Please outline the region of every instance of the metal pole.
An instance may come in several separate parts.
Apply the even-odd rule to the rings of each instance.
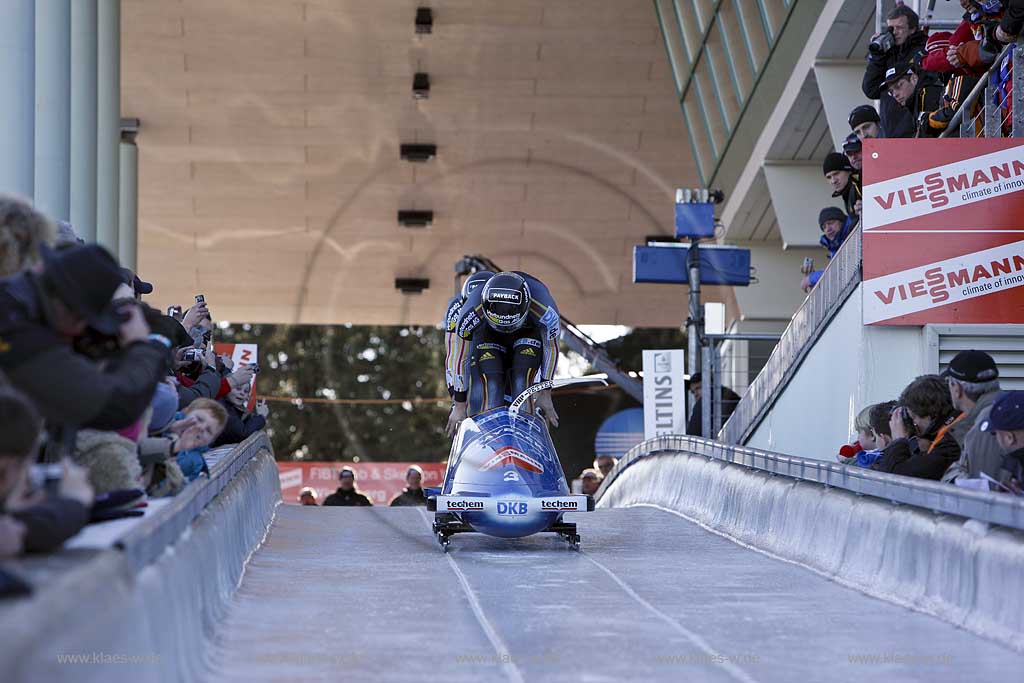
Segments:
[[[119,246],[118,232],[119,228],[118,210],[120,139],[120,0],[99,0],[97,16],[97,153],[96,158],[97,198],[96,213],[97,241],[113,253],[117,253]]]
[[[70,134],[71,9],[70,0],[36,0],[35,13],[35,119],[34,142],[34,204],[41,212],[56,220],[70,220]]]
[[[1012,69],[1013,67],[1012,84],[1013,109],[1012,136],[1016,138],[1024,137],[1024,36],[1018,36],[1016,44],[1013,48]]]
[[[701,285],[699,248],[698,241],[694,238],[691,242],[688,254],[689,308],[687,325],[688,329],[688,373],[693,374],[701,362],[699,352],[701,334],[698,325],[702,318],[702,311],[700,303],[700,289]]]
[[[875,33],[877,34],[881,32],[882,28],[882,18],[884,14],[883,0],[876,0],[875,25]]]
[[[122,266],[137,271],[137,229],[138,207],[138,154],[134,133],[126,132],[122,136],[119,148],[119,179],[120,183],[118,216],[120,222],[118,234],[118,258]]]
[[[722,394],[721,361],[720,347],[709,342],[708,348],[710,352],[712,364],[712,374],[714,382],[712,400],[712,404],[714,409],[712,415],[712,422],[713,438],[717,439],[721,431],[723,421],[722,404]]]
[[[96,242],[96,195],[97,77],[97,0],[77,0],[71,4],[71,87],[70,118],[70,221],[79,235],[87,242]]]
[[[714,436],[711,431],[712,426],[713,394],[713,382],[711,356],[712,350],[710,346],[704,344],[701,348],[701,370],[702,374],[701,389],[701,435],[705,438],[713,438]]]
[[[4,0],[0,5],[0,81],[3,85],[5,98],[0,110],[0,192],[19,195],[30,200],[34,193],[35,54],[35,17],[33,0]]]

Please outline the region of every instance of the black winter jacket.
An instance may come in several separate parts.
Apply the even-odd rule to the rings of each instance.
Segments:
[[[885,449],[873,468],[881,471],[939,481],[950,465],[960,459],[961,449],[952,434],[947,430],[938,441],[934,441],[930,451],[921,449],[918,439],[913,437],[894,440]],[[950,422],[956,418],[956,412],[947,418]],[[923,436],[934,439],[935,432]]]
[[[135,342],[99,362],[75,352],[69,342],[49,326],[43,307],[42,285],[35,274],[26,272],[0,280],[0,369],[16,387],[31,398],[50,426],[63,425],[113,431],[127,427],[136,421],[149,405],[158,382],[162,380],[168,364],[168,350],[157,342]]]
[[[372,502],[364,495],[354,490],[345,491],[339,487],[335,492],[326,497],[322,505],[325,506],[372,506]]]
[[[403,492],[394,497],[390,502],[389,506],[425,506],[427,503],[427,496],[422,488],[413,491],[405,487]]]

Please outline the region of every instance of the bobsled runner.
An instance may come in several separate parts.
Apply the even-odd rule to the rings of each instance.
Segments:
[[[560,462],[543,418],[521,411],[530,397],[541,391],[575,384],[607,384],[603,375],[545,381],[529,387],[508,405],[492,409],[463,420],[454,439],[443,483],[440,489],[427,489],[428,509],[435,512],[433,530],[443,550],[447,551],[451,536],[458,533],[475,532],[502,538],[519,538],[542,532],[554,532],[578,549],[581,540],[574,523],[563,521],[564,512],[587,512],[595,509],[592,497],[570,493]]]

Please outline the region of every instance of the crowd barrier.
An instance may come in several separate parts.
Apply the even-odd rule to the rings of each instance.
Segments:
[[[189,683],[204,680],[215,663],[211,661],[213,634],[241,578],[246,561],[265,536],[281,498],[278,473],[267,436],[260,431],[215,464],[208,479],[194,481],[169,504],[144,520],[109,549],[69,550],[50,556],[26,559],[21,568],[26,569],[37,590],[32,597],[0,602],[0,629],[5,641],[0,651],[0,669],[4,683],[131,680],[140,682]]]
[[[964,490],[945,484],[723,444],[693,437],[669,436],[642,442],[617,464],[598,492],[598,507],[653,505],[666,508],[750,547],[799,564],[870,595],[931,614],[1024,652],[1024,533],[1024,499],[1002,494]]]

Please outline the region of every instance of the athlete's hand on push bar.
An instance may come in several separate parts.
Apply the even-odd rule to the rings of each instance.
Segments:
[[[558,415],[554,408],[550,390],[539,392],[533,399],[535,410],[539,409],[543,414],[544,417],[551,426],[557,428],[559,423]]]
[[[468,404],[465,402],[454,402],[447,421],[446,430],[447,436],[454,437],[458,429],[459,423],[467,417],[468,413]]]

